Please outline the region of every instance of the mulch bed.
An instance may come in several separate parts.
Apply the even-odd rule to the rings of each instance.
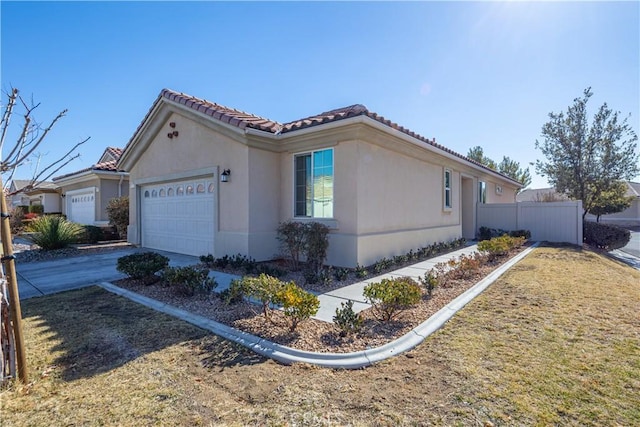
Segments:
[[[363,350],[380,346],[402,336],[426,320],[451,301],[498,267],[524,249],[524,247],[514,251],[497,262],[485,265],[474,276],[464,280],[458,280],[445,287],[436,288],[431,298],[424,297],[418,305],[401,313],[396,319],[388,322],[381,322],[375,319],[370,309],[362,312],[364,322],[360,332],[343,338],[335,325],[313,319],[302,322],[293,333],[289,331],[287,319],[281,311],[270,310],[270,320],[265,319],[261,311],[261,307],[244,301],[238,304],[228,305],[214,294],[191,297],[179,296],[160,282],[150,285],[145,285],[136,280],[124,279],[113,283],[118,286],[171,305],[222,323],[280,344],[302,350],[321,352],[343,353]]]

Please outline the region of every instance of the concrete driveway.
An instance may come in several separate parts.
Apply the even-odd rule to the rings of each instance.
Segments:
[[[635,257],[640,258],[640,227],[635,227],[629,229],[631,233],[631,238],[628,244],[624,247],[619,250]]]
[[[118,280],[126,276],[116,270],[117,258],[137,252],[141,252],[145,250],[140,248],[126,248],[103,253],[96,253],[82,256],[45,261],[20,264],[16,264],[20,299],[25,299],[83,287],[106,281]],[[197,257],[160,251],[154,251],[169,257],[171,266],[184,266],[197,264],[199,261]]]

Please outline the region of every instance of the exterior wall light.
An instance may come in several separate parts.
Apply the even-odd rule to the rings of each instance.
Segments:
[[[221,173],[220,178],[221,182],[228,182],[230,177],[231,173],[230,169],[226,169]]]

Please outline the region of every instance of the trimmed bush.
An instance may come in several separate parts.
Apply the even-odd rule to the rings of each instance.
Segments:
[[[584,221],[583,224],[583,239],[585,243],[595,246],[598,248],[609,251],[621,248],[627,245],[631,236],[630,231],[614,225],[605,224],[596,222]]]
[[[342,302],[340,307],[336,309],[336,313],[333,319],[334,324],[340,331],[340,336],[343,337],[357,332],[362,328],[363,320],[361,316],[353,310],[353,301],[349,299],[346,303]]]
[[[305,225],[305,243],[304,252],[306,257],[307,269],[314,272],[318,275],[320,275],[326,256],[329,243],[328,240],[329,229],[326,225],[316,222],[312,222]]]
[[[511,237],[505,234],[505,235],[499,237],[495,237],[489,240],[485,240],[478,243],[478,250],[487,255],[490,261],[494,260],[499,257],[507,255],[509,251],[517,247],[519,247],[524,243],[525,239],[524,237]]]
[[[241,279],[235,279],[231,281],[231,282],[229,287],[220,293],[220,298],[227,304],[236,304],[243,300],[244,296],[244,287]]]
[[[285,315],[289,320],[289,328],[292,333],[301,322],[316,314],[319,308],[320,301],[317,296],[301,288],[291,281],[282,285],[277,293],[276,299],[277,303],[281,304]]]
[[[81,225],[69,221],[59,216],[42,216],[31,221],[27,229],[34,233],[31,238],[35,244],[39,246],[44,250],[51,250],[65,248],[70,244],[76,242],[84,230]]]
[[[147,279],[144,281],[151,284],[156,273],[168,267],[169,259],[164,256],[154,252],[143,252],[129,255],[118,258],[117,263],[117,270],[125,274],[133,279]]]
[[[269,320],[269,312],[271,304],[280,304],[280,300],[278,298],[280,290],[284,287],[285,283],[274,277],[262,273],[260,276],[256,277],[245,276],[241,280],[236,282],[237,284],[234,289],[234,293],[243,295],[258,300],[262,305],[262,309],[265,319]]]
[[[83,231],[78,239],[78,243],[96,243],[101,240],[103,240],[103,231],[100,227],[89,225],[82,225]]]
[[[388,321],[392,319],[404,310],[418,303],[421,298],[421,290],[419,285],[412,279],[408,277],[402,277],[391,279],[384,279],[380,282],[370,284],[365,287],[363,294],[368,302],[372,304],[372,309],[374,314],[379,320]]]
[[[115,226],[118,233],[121,239],[127,239],[127,228],[129,224],[129,198],[126,196],[119,197],[110,199],[106,208],[107,213],[110,225]]]
[[[174,290],[178,295],[189,296],[193,296],[197,293],[209,294],[217,285],[216,281],[208,276],[209,272],[209,268],[186,266],[188,267],[165,267],[162,273],[162,277],[166,284]]]
[[[291,261],[293,269],[298,269],[301,256],[303,255],[306,244],[306,227],[304,223],[293,221],[285,221],[287,222],[280,223],[277,229],[277,239],[281,244],[284,251]]]

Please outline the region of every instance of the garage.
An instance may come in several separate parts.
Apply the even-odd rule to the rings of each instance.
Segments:
[[[66,194],[67,200],[67,217],[70,221],[86,225],[93,225],[95,221],[95,191],[94,187],[89,189],[80,190],[73,192],[69,192]]]
[[[176,181],[142,186],[140,191],[141,209],[141,242],[143,247],[197,256],[214,253],[215,207],[215,189],[213,177]]]

